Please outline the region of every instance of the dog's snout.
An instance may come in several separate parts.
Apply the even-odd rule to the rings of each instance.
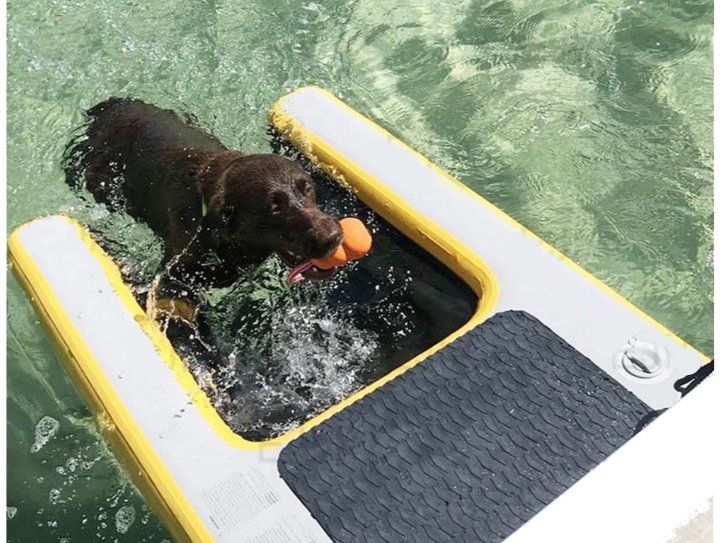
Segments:
[[[334,233],[330,234],[323,242],[324,249],[326,249],[326,252],[331,252],[336,249],[337,246],[341,243],[343,236],[341,231],[338,227]]]
[[[329,217],[319,221],[315,229],[316,231],[316,239],[318,244],[317,257],[322,257],[332,253],[341,242],[343,238],[343,234],[338,222],[334,219]]]

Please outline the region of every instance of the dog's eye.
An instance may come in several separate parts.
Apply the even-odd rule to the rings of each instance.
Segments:
[[[271,195],[270,206],[270,213],[273,215],[278,215],[284,212],[288,207],[289,199],[286,193],[280,192],[276,192]]]
[[[298,178],[295,183],[296,187],[300,194],[307,196],[312,193],[312,186],[307,180],[303,178]]]

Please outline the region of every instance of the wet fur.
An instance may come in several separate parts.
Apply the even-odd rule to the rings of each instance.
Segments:
[[[295,162],[274,154],[247,154],[225,147],[220,140],[172,112],[134,99],[111,98],[89,109],[85,134],[68,145],[65,156],[66,182],[73,187],[87,189],[97,201],[115,209],[123,209],[135,218],[148,224],[165,242],[164,275],[160,289],[176,297],[187,297],[189,288],[227,285],[236,280],[246,266],[262,261],[276,251],[290,264],[327,255],[339,244],[341,233],[337,219],[322,212],[316,204],[313,184],[309,174]],[[204,201],[208,212],[202,214]]]

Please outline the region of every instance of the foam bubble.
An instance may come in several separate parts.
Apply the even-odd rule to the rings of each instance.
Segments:
[[[116,529],[119,533],[124,534],[128,532],[128,531],[135,521],[136,515],[134,506],[130,505],[125,505],[116,511],[115,516],[115,523]]]
[[[59,500],[60,496],[60,490],[56,488],[52,488],[49,493],[49,500],[51,504],[57,504]]]
[[[35,427],[35,441],[31,447],[30,452],[32,453],[36,453],[42,449],[47,443],[51,439],[57,434],[60,426],[59,421],[50,416],[43,416],[37,423]]]

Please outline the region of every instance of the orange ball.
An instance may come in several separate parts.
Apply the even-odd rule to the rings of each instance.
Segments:
[[[354,217],[348,217],[340,220],[340,225],[343,232],[343,239],[341,243],[332,255],[323,259],[312,259],[311,263],[319,269],[327,270],[336,267],[342,266],[353,260],[357,260],[365,256],[370,251],[372,244],[372,237],[368,230],[362,221]]]

